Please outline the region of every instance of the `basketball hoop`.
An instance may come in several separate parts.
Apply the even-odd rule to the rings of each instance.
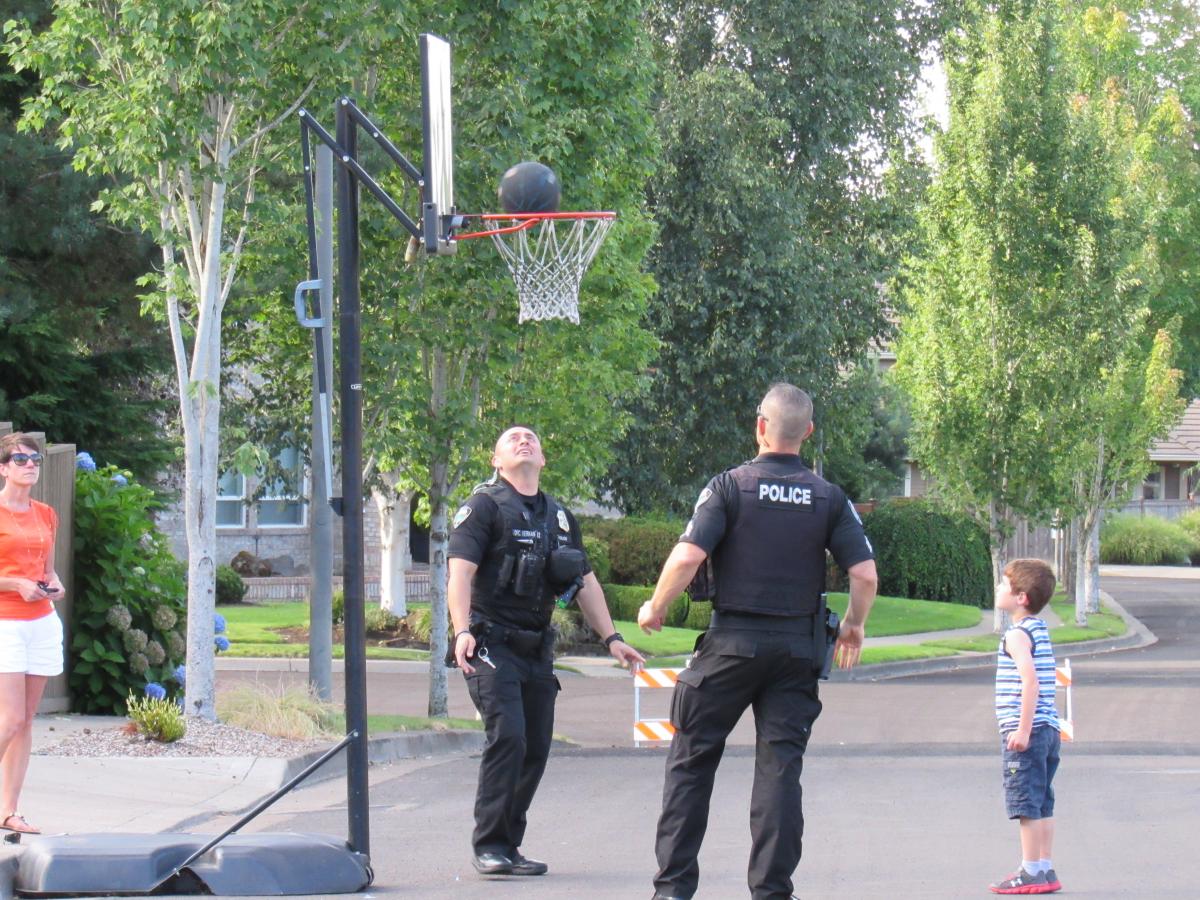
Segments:
[[[488,223],[511,222],[509,225],[479,232],[458,234],[455,239],[490,237],[504,259],[517,287],[520,308],[519,323],[560,318],[579,324],[578,299],[580,283],[616,217],[615,212],[546,212],[485,214],[478,217]]]

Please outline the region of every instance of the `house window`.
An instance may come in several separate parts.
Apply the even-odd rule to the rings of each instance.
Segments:
[[[273,527],[304,527],[306,523],[306,504],[302,498],[307,489],[307,480],[304,476],[303,463],[298,450],[288,448],[277,457],[279,464],[289,473],[288,479],[278,478],[272,483],[264,485],[262,495],[257,504],[257,523],[260,528]],[[288,484],[298,485],[300,493],[288,491]]]
[[[220,528],[244,528],[246,524],[246,507],[244,503],[246,492],[245,478],[234,470],[223,474],[218,481],[216,507],[216,526]]]
[[[1147,474],[1143,487],[1143,500],[1159,500],[1163,498],[1163,479],[1161,467]]]

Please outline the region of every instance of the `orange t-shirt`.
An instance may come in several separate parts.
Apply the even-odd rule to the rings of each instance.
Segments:
[[[53,546],[59,519],[51,506],[31,500],[31,508],[23,512],[15,512],[0,505],[0,576],[25,578],[37,581],[44,580],[47,560]],[[35,620],[53,612],[53,603],[49,599],[27,603],[18,591],[0,591],[0,619]]]

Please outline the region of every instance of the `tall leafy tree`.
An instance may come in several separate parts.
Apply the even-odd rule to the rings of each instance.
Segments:
[[[1055,0],[1012,0],[997,4],[972,4],[966,24],[946,42],[951,108],[950,128],[936,143],[939,174],[921,216],[925,233],[921,256],[911,261],[897,371],[913,402],[915,454],[936,478],[939,489],[973,511],[990,530],[995,576],[1000,577],[1003,543],[1016,517],[1045,521],[1072,504],[1071,479],[1063,477],[1063,463],[1076,454],[1096,405],[1096,376],[1131,349],[1145,308],[1136,281],[1144,233],[1136,217],[1126,214],[1128,145],[1110,119],[1115,110],[1091,104],[1076,94],[1078,72],[1064,52],[1064,6]]]
[[[291,0],[198,3],[186,0],[97,4],[83,0],[57,0],[46,29],[10,22],[8,48],[17,70],[29,70],[41,76],[38,94],[26,101],[22,123],[30,129],[56,126],[78,169],[116,179],[118,186],[103,193],[100,204],[116,223],[149,232],[158,246],[161,270],[153,283],[154,303],[170,334],[184,442],[185,481],[184,498],[188,548],[188,646],[186,709],[189,715],[214,718],[213,615],[215,604],[215,530],[223,312],[255,220],[255,193],[261,171],[271,160],[273,135],[318,84],[342,81],[360,66],[359,48],[400,16],[399,3],[349,3],[316,6]]]
[[[860,361],[872,339],[889,331],[880,286],[892,273],[907,212],[903,198],[888,190],[911,182],[886,180],[884,156],[903,152],[916,136],[904,109],[920,70],[920,54],[938,30],[938,5],[914,2],[837,2],[786,0],[749,4],[669,0],[657,4],[652,22],[661,70],[657,108],[664,162],[648,188],[650,205],[660,230],[649,266],[660,287],[650,309],[649,325],[663,343],[646,381],[646,394],[629,403],[635,422],[608,480],[615,498],[629,511],[684,506],[711,472],[752,451],[748,417],[770,381],[786,379],[810,388],[822,410],[846,409],[854,395],[838,392],[844,372]]]
[[[56,134],[20,134],[15,127],[22,100],[36,92],[39,84],[29,73],[15,74],[5,55],[0,54],[0,156],[6,163],[0,170],[0,365],[6,374],[0,381],[0,419],[46,432],[51,440],[72,442],[91,451],[98,461],[127,467],[144,479],[152,479],[170,459],[172,445],[164,436],[167,409],[162,397],[169,354],[166,343],[138,314],[136,279],[150,268],[152,244],[142,236],[117,229],[90,208],[100,183],[72,169],[70,153],[56,146]],[[50,4],[42,0],[0,3],[0,23],[21,12],[36,21],[47,18]]]
[[[456,257],[403,264],[404,231],[368,197],[363,202],[364,401],[367,472],[384,504],[415,489],[428,503],[431,531],[432,628],[429,713],[446,715],[446,670],[442,664],[446,635],[445,579],[449,508],[489,471],[490,450],[501,429],[519,421],[538,429],[550,460],[543,486],[566,497],[584,496],[612,459],[612,447],[629,417],[611,401],[636,390],[636,378],[648,360],[654,341],[641,324],[652,281],[639,270],[654,231],[643,208],[642,189],[653,162],[655,139],[649,112],[650,57],[643,25],[644,0],[600,4],[549,0],[484,6],[463,1],[412,8],[412,20],[450,40],[454,49],[455,186],[457,206],[469,212],[493,211],[499,174],[523,159],[539,159],[559,174],[565,209],[614,209],[620,217],[583,284],[579,327],[562,321],[519,325],[513,282],[489,242],[462,242]],[[269,364],[274,375],[264,397],[302,431],[308,381],[307,339],[284,312],[258,317],[243,353]],[[416,66],[383,66],[360,83],[361,104],[402,148],[419,147],[419,87]],[[387,185],[410,209],[416,204],[399,177],[387,176]],[[374,172],[386,172],[387,163],[363,141],[365,165]],[[263,265],[303,268],[284,253]],[[292,228],[298,239],[301,220],[297,212]]]

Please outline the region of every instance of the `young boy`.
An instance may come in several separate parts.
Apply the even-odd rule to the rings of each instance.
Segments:
[[[1048,564],[1036,559],[1017,559],[1008,564],[995,595],[995,607],[1010,613],[1013,623],[1002,637],[998,653],[995,692],[995,707],[1002,741],[1004,782],[1008,817],[1020,820],[1021,865],[1016,873],[989,887],[996,894],[1035,894],[1056,892],[1062,888],[1052,865],[1054,791],[1051,784],[1059,763],[1060,737],[1055,698],[1055,660],[1045,621],[1038,617],[1053,593],[1056,580]]]

